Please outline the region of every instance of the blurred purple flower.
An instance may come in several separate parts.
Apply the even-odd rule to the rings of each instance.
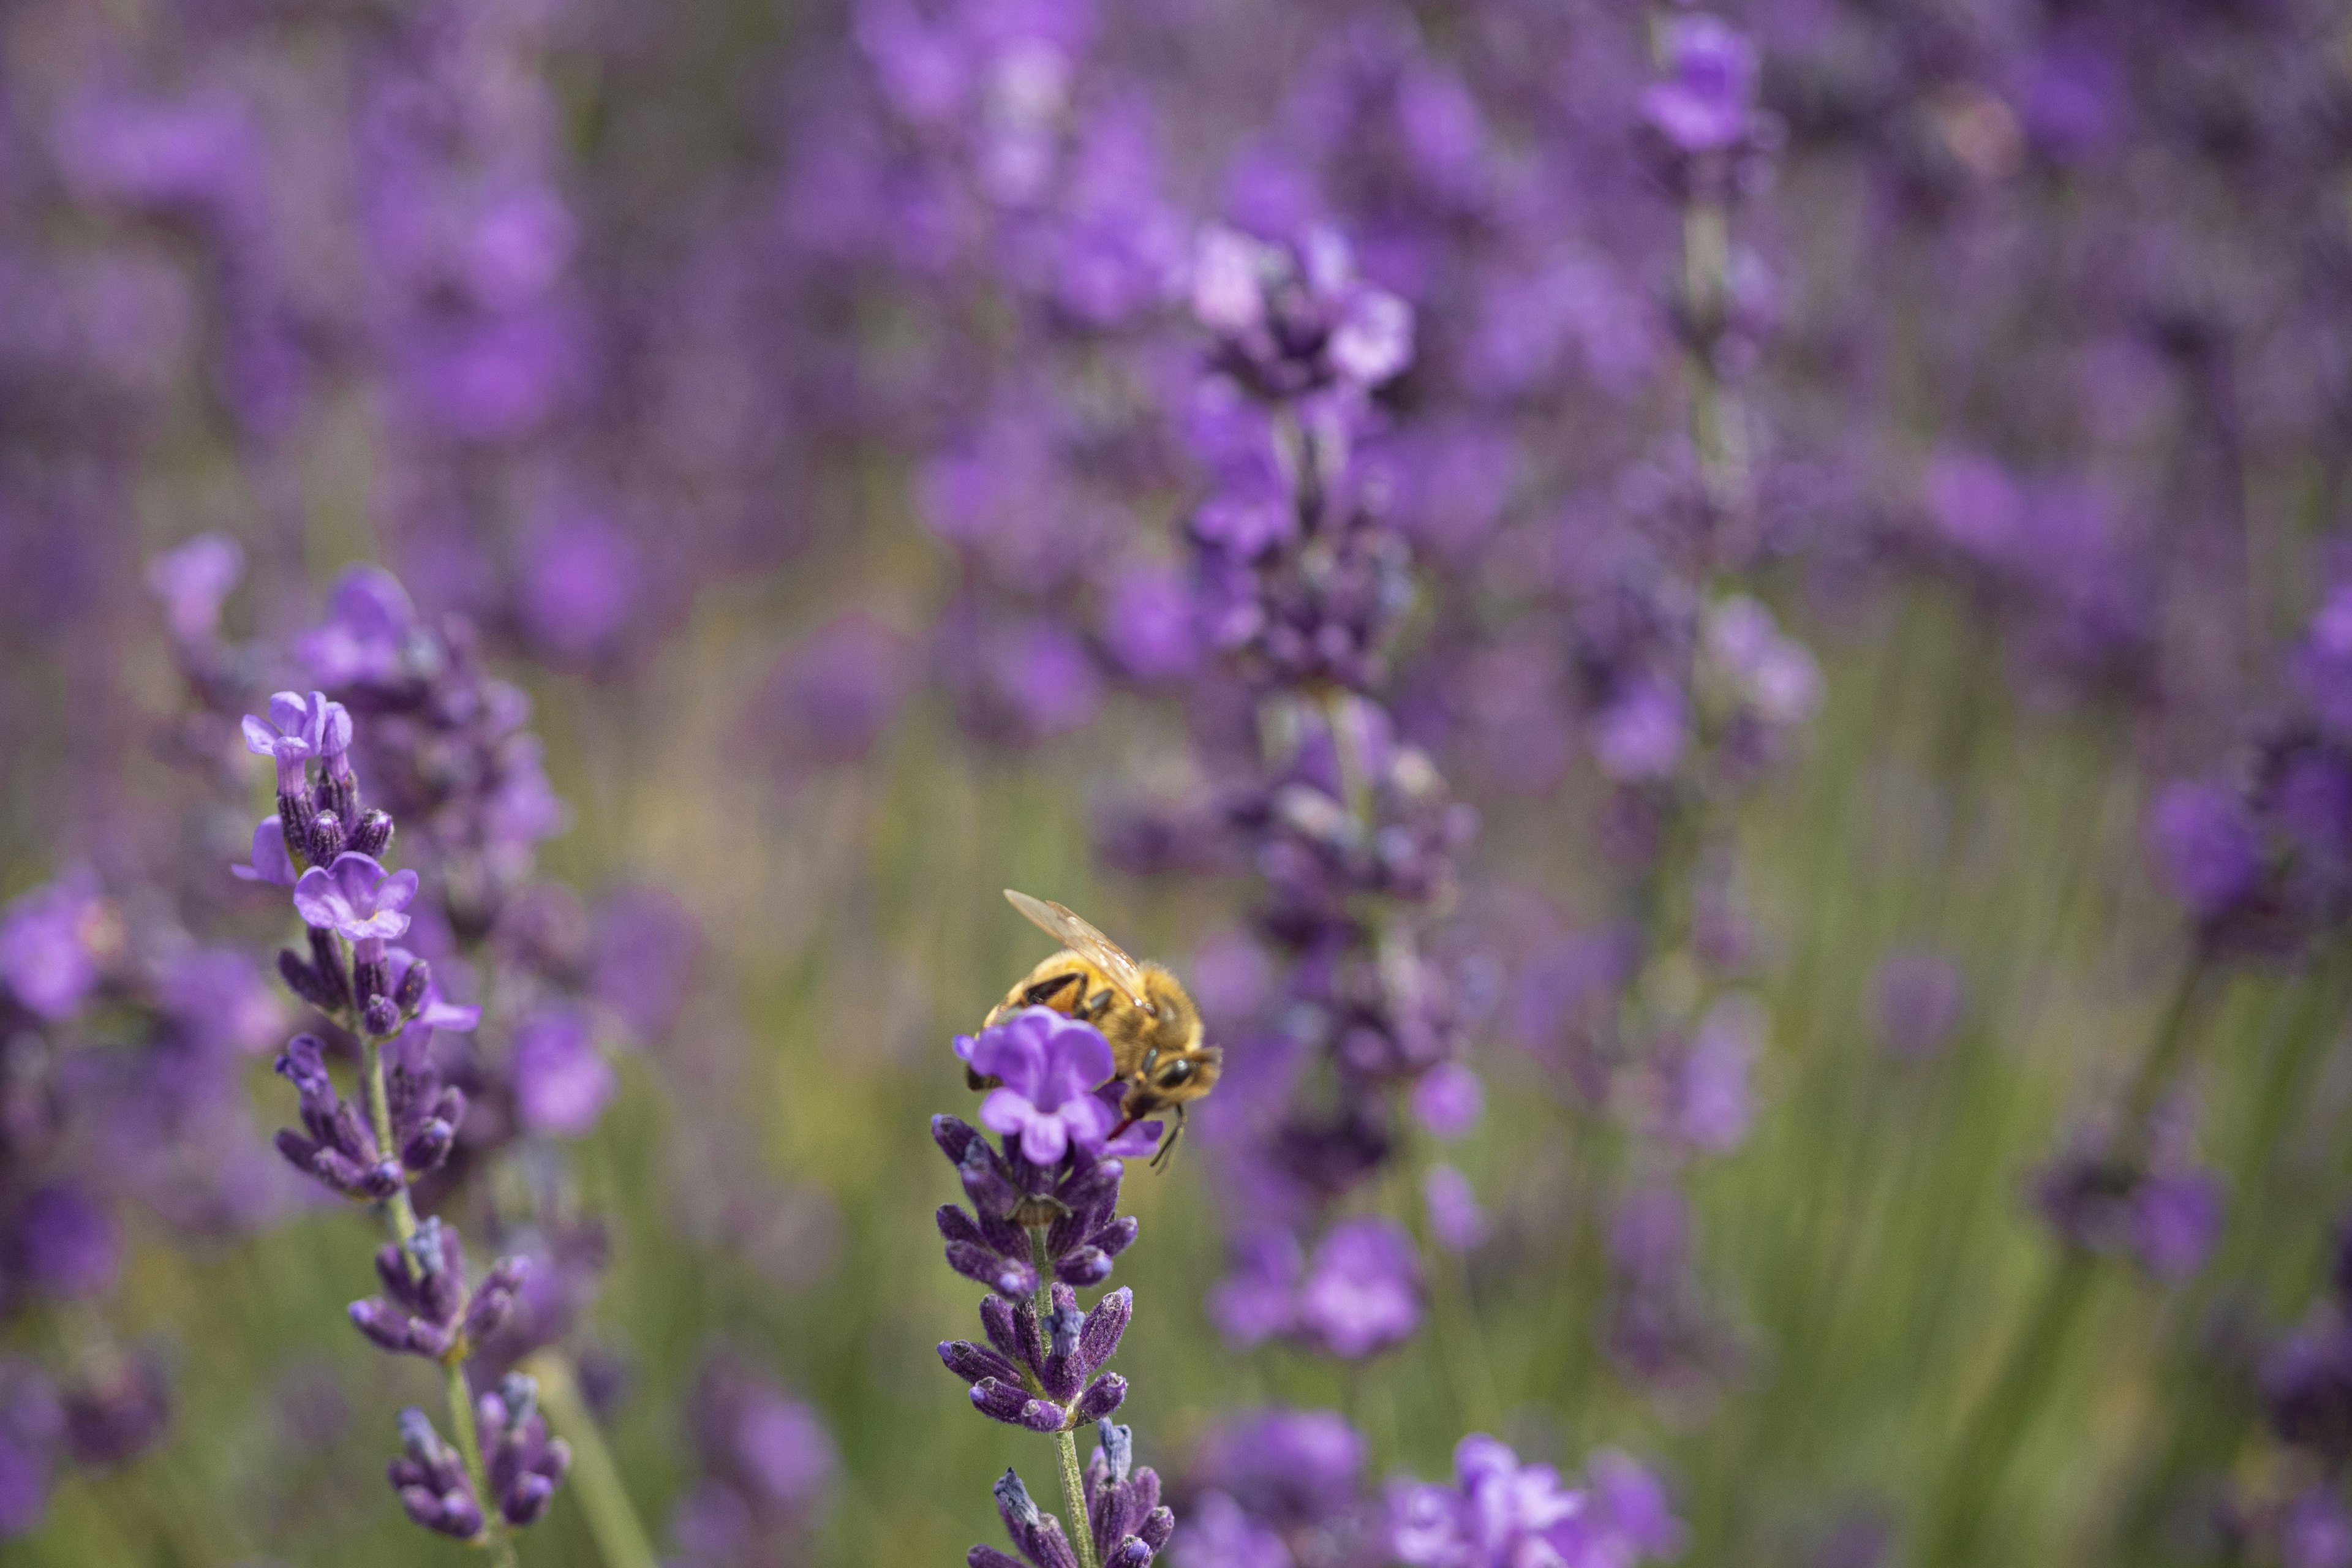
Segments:
[[[1874,985],[1875,1020],[1881,1044],[1892,1054],[1916,1060],[1932,1056],[1944,1045],[1960,1021],[1966,1003],[1965,985],[1958,966],[1948,959],[1925,949],[1891,952],[1880,961]]]
[[[1423,1190],[1431,1234],[1440,1246],[1456,1253],[1466,1253],[1479,1245],[1489,1235],[1490,1224],[1467,1177],[1450,1165],[1433,1164],[1423,1176]]]
[[[1370,1355],[1409,1338],[1420,1324],[1422,1310],[1421,1275],[1410,1237],[1397,1222],[1385,1216],[1366,1216],[1339,1222],[1320,1242],[1297,1295],[1297,1317],[1300,1330],[1328,1352],[1351,1360]]]
[[[249,864],[230,866],[231,874],[242,880],[261,882],[291,889],[297,883],[297,872],[287,845],[284,825],[280,817],[273,814],[257,824],[253,835]]]
[[[518,1026],[511,1048],[510,1067],[519,1120],[525,1131],[537,1134],[578,1138],[592,1131],[618,1084],[612,1067],[596,1046],[589,1019],[579,1008],[559,1004],[541,1007]]]
[[[123,1246],[120,1226],[109,1212],[77,1185],[63,1182],[47,1184],[28,1195],[12,1221],[14,1249],[26,1282],[43,1294],[58,1300],[85,1299],[103,1295],[111,1289],[119,1275]]]
[[[1297,1321],[1296,1293],[1307,1264],[1297,1238],[1281,1226],[1261,1225],[1229,1238],[1226,1247],[1234,1266],[1230,1273],[1209,1289],[1206,1304],[1208,1313],[1229,1345],[1244,1350],[1293,1328]]]
[[[1286,1534],[1328,1530],[1356,1510],[1370,1452],[1368,1442],[1336,1411],[1269,1408],[1223,1414],[1201,1438],[1189,1479],[1197,1487],[1211,1489],[1238,1505],[1248,1517]]]
[[[30,1532],[41,1523],[46,1511],[57,1447],[65,1420],[55,1387],[45,1374],[27,1362],[0,1360],[0,1540]]]
[[[206,1049],[218,1045],[254,1055],[268,1049],[284,1036],[285,1012],[247,954],[232,949],[198,949],[173,959],[161,977],[157,1000],[191,1041]]]
[[[1565,1487],[1555,1468],[1520,1465],[1512,1450],[1493,1437],[1473,1433],[1456,1445],[1453,1486],[1392,1481],[1389,1494],[1388,1550],[1397,1563],[1422,1568],[1511,1568],[1549,1560],[1570,1564],[1563,1531],[1587,1507],[1583,1493]]]
[[[170,1423],[171,1403],[168,1383],[163,1366],[146,1352],[118,1355],[62,1392],[65,1448],[77,1463],[89,1468],[108,1468],[126,1463],[159,1442]]]
[[[1106,587],[1101,635],[1114,660],[1129,677],[1141,681],[1172,681],[1189,678],[1199,670],[1209,648],[1200,610],[1189,582],[1172,569],[1155,564],[1130,566],[1119,572]]]
[[[829,620],[809,635],[779,662],[754,710],[756,724],[773,740],[788,762],[841,765],[863,760],[894,721],[912,689],[917,672],[910,638],[864,611],[852,610]]]
[[[594,997],[619,1015],[635,1039],[646,1043],[667,1035],[687,995],[701,943],[700,925],[685,903],[665,889],[648,886],[619,889],[601,898],[592,916],[591,988]]]
[[[2326,1487],[2315,1487],[2290,1502],[2280,1521],[2279,1554],[2281,1568],[2352,1568],[2352,1511]]]
[[[1594,722],[1593,749],[1601,770],[1619,782],[1633,783],[1671,775],[1680,762],[1687,737],[1686,704],[1681,691],[1662,682],[1644,679],[1630,687],[1601,711]]]
[[[1767,1025],[1761,1006],[1752,997],[1741,993],[1718,1001],[1704,1017],[1675,1073],[1671,1091],[1671,1114],[1676,1136],[1695,1148],[1719,1152],[1737,1147],[1746,1137],[1753,1113],[1748,1075],[1761,1047]]]
[[[1427,1071],[1413,1084],[1410,1098],[1412,1112],[1432,1135],[1444,1142],[1464,1137],[1475,1126],[1485,1108],[1483,1085],[1475,1071],[1458,1062],[1443,1062]]]
[[[626,629],[644,591],[647,568],[632,539],[611,521],[593,514],[547,517],[530,530],[519,545],[520,619],[536,642],[560,655],[579,658],[607,651]]]
[[[2223,1187],[2218,1178],[2200,1170],[2158,1173],[2144,1183],[2136,1198],[2131,1221],[2133,1247],[2143,1266],[2157,1279],[2172,1282],[2187,1279],[2200,1270],[2221,1230],[2224,1207]]]
[[[2252,824],[2239,798],[2218,785],[2176,781],[2161,789],[2148,815],[2148,837],[2178,897],[2192,919],[2202,922],[2218,919],[2253,890],[2262,874],[2261,847]]]
[[[1672,17],[1664,22],[1667,78],[1645,89],[1641,99],[1643,119],[1673,146],[1685,153],[1714,153],[1731,149],[1747,138],[1758,73],[1757,51],[1746,37],[1716,16],[1700,14]]]
[[[13,900],[0,915],[0,979],[24,1008],[39,1016],[56,1021],[73,1015],[100,979],[101,961],[110,956],[121,939],[118,918],[101,895],[95,875],[78,868]]]
[[[329,686],[388,684],[399,678],[406,642],[415,623],[415,612],[404,589],[388,571],[362,563],[345,570],[329,595],[326,620],[295,640],[295,650],[319,681]]]
[[[234,540],[217,533],[204,533],[150,561],[145,575],[147,585],[163,605],[167,626],[183,641],[196,642],[216,636],[222,605],[244,575],[244,554]]]

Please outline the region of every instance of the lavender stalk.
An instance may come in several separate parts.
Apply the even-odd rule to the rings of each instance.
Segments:
[[[935,1215],[951,1269],[991,1288],[979,1310],[986,1342],[944,1341],[938,1348],[944,1365],[970,1384],[973,1406],[989,1417],[1053,1437],[1066,1513],[1075,1529],[1039,1510],[1013,1469],[996,1482],[995,1500],[1018,1558],[982,1544],[970,1550],[971,1568],[1146,1568],[1174,1532],[1173,1512],[1160,1505],[1157,1473],[1132,1466],[1132,1432],[1109,1421],[1129,1391],[1124,1377],[1104,1371],[1133,1313],[1132,1293],[1121,1288],[1081,1311],[1076,1290],[1102,1283],[1137,1232],[1134,1218],[1116,1214],[1125,1156],[1150,1152],[1162,1128],[1153,1121],[1111,1135],[1120,1121],[1110,1047],[1093,1026],[1034,1007],[956,1044],[972,1071],[999,1081],[980,1108],[979,1121],[1002,1144],[951,1115],[933,1118],[932,1135],[957,1171],[971,1209],[945,1205]],[[1082,1470],[1076,1432],[1094,1424],[1100,1446]]]
[[[457,1230],[416,1213],[409,1184],[446,1162],[467,1104],[462,1090],[443,1084],[425,1048],[432,1025],[464,1014],[439,1000],[428,964],[389,944],[406,934],[420,879],[415,870],[387,871],[378,859],[394,835],[388,813],[363,809],[350,754],[354,728],[349,711],[319,692],[275,694],[268,719],[246,718],[247,749],[274,760],[278,809],[260,826],[247,879],[290,886],[292,905],[309,929],[309,959],[284,950],[278,966],[290,989],[357,1044],[364,1119],[337,1094],[320,1037],[295,1036],[276,1064],[299,1092],[302,1128],[280,1131],[276,1144],[290,1163],[338,1193],[378,1205],[390,1237],[374,1259],[383,1295],[352,1304],[352,1324],[383,1351],[429,1358],[443,1369],[453,1449],[420,1410],[401,1416],[404,1453],[388,1476],[413,1521],[485,1549],[501,1568],[518,1562],[509,1532],[540,1518],[570,1464],[569,1447],[548,1437],[530,1378],[510,1374],[496,1392],[475,1396],[464,1370],[470,1355],[510,1316],[527,1267],[520,1258],[500,1258],[471,1290]]]

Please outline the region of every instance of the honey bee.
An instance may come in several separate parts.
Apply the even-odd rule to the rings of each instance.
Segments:
[[[1061,905],[1007,889],[1004,896],[1028,920],[1063,944],[1063,949],[1035,966],[986,1017],[983,1027],[1021,1008],[1042,1005],[1096,1026],[1113,1050],[1115,1079],[1127,1084],[1116,1133],[1163,1110],[1173,1110],[1174,1123],[1152,1162],[1158,1168],[1171,1156],[1183,1127],[1187,1104],[1210,1093],[1222,1071],[1223,1048],[1203,1044],[1204,1027],[1199,1009],[1172,973],[1156,962],[1139,963],[1088,922]],[[987,1080],[974,1079],[974,1088],[988,1087]]]

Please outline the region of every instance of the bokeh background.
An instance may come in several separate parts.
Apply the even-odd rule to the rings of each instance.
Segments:
[[[1165,1174],[1129,1173],[1127,1419],[1178,1508],[1175,1568],[1552,1561],[1420,1553],[1389,1530],[1391,1478],[1441,1481],[1471,1431],[1570,1474],[1619,1449],[1662,1479],[1691,1565],[2352,1563],[2352,1361],[2334,1226],[2351,1199],[2352,599],[2342,547],[2352,429],[2352,26],[2328,0],[1754,0],[1715,14],[1609,2],[1086,0],[6,0],[0,23],[0,1562],[31,1564],[449,1563],[467,1549],[412,1526],[383,1477],[401,1406],[437,1407],[436,1374],[352,1332],[380,1226],[270,1151],[295,1098],[270,1065],[303,1016],[272,966],[298,929],[278,889],[233,879],[270,789],[236,722],[289,686],[350,702],[368,798],[397,804],[392,861],[425,877],[411,943],[484,1021],[431,1046],[474,1100],[453,1163],[419,1194],[474,1249],[538,1261],[510,1344],[574,1388],[618,1485],[575,1474],[520,1543],[524,1563],[639,1568],[618,1502],[667,1563],[944,1563],[1002,1536],[989,1485],[1011,1463],[1055,1511],[1046,1441],[977,1415],[932,1345],[969,1332],[980,1287],[944,1268],[930,1211],[961,1194],[927,1119],[974,1112],[950,1046],[1047,949],[999,889],[1055,897],[1188,979],[1231,1060]],[[1284,1439],[1264,1409],[1336,1413]]]

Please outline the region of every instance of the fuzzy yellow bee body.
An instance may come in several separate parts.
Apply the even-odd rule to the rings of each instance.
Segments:
[[[1222,1071],[1223,1048],[1206,1044],[1201,1012],[1174,974],[1162,964],[1135,960],[1096,928],[1062,905],[1008,889],[1004,895],[1023,914],[1065,947],[1033,968],[988,1015],[986,1025],[1024,1007],[1045,1006],[1096,1026],[1110,1046],[1115,1064],[1114,1078],[1127,1086],[1121,1103],[1122,1128],[1165,1110],[1173,1110],[1176,1121],[1154,1163],[1172,1152],[1188,1104],[1210,1093]]]

